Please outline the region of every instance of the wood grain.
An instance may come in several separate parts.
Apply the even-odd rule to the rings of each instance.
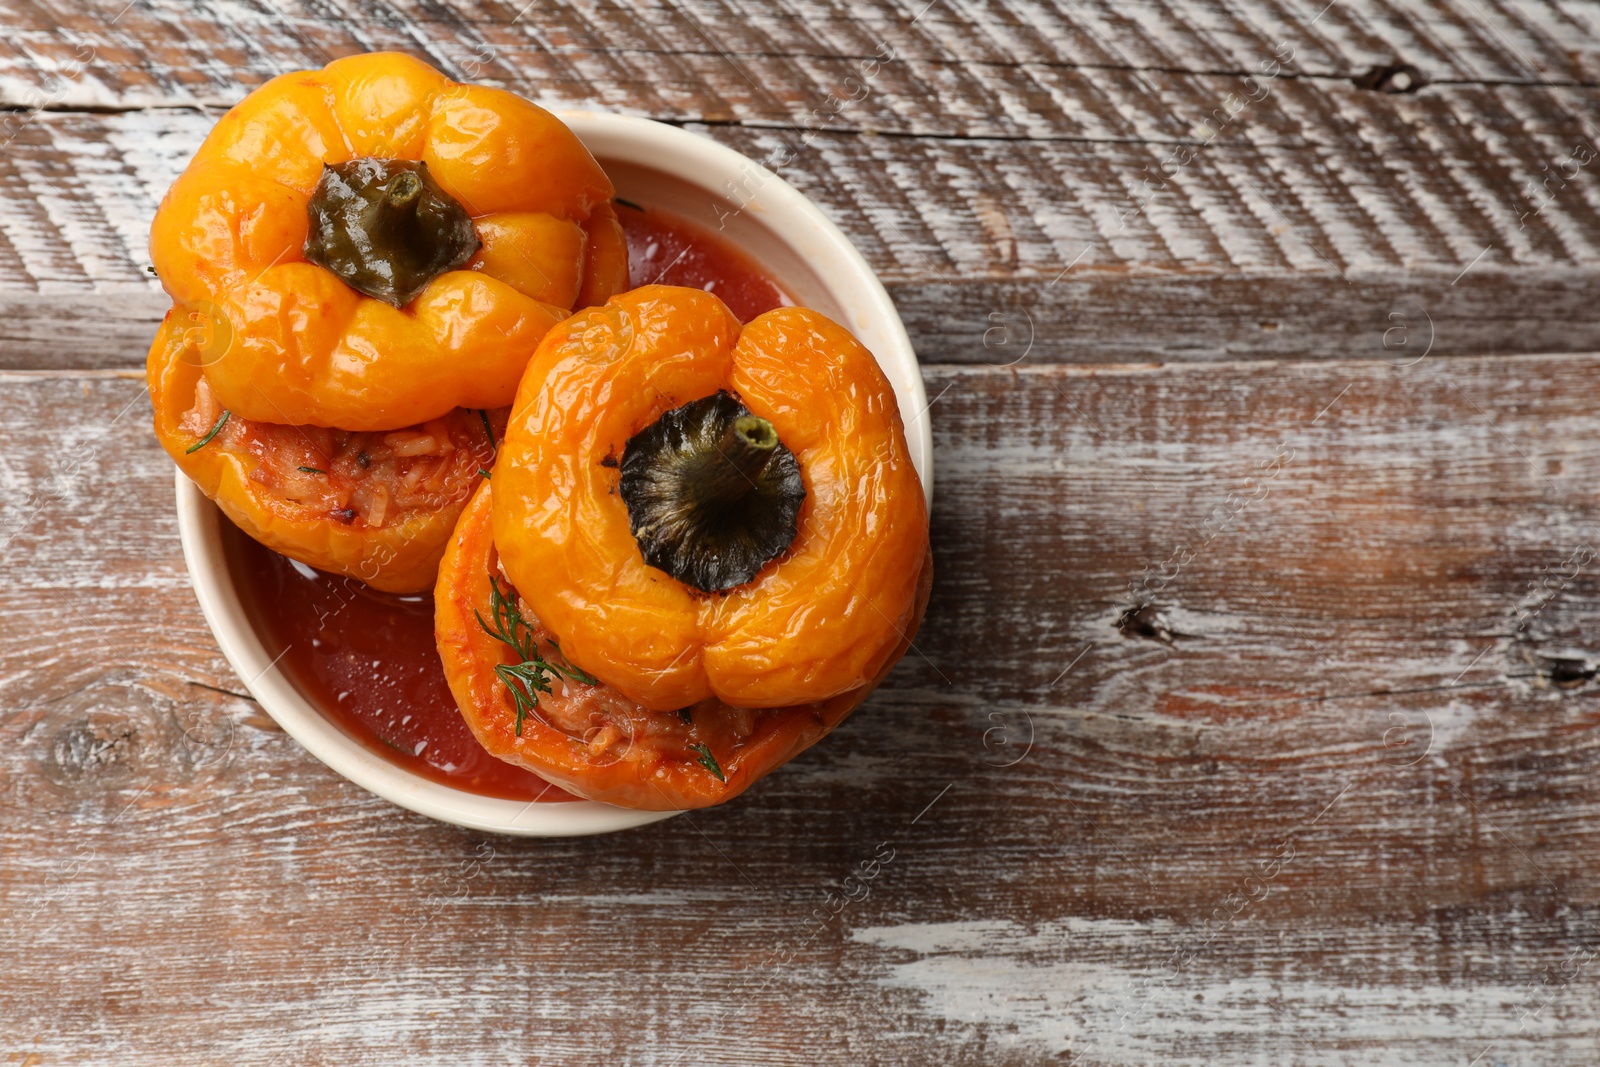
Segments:
[[[1040,362],[1370,355],[1399,314],[1439,311],[1435,355],[1587,350],[1600,346],[1591,293],[1600,269],[1600,187],[1582,153],[1595,154],[1595,93],[1574,50],[1565,59],[1516,45],[1551,75],[1514,79],[1485,52],[1457,70],[1428,57],[1426,22],[1409,30],[1407,57],[1433,81],[1415,96],[1359,90],[1349,81],[1376,52],[1348,30],[1380,15],[1341,2],[1313,27],[1260,4],[1262,23],[1175,33],[1187,21],[1159,4],[1133,19],[1074,3],[1055,52],[990,8],[981,34],[939,5],[913,25],[883,9],[818,21],[793,12],[762,19],[720,8],[570,11],[536,5],[511,26],[496,8],[469,18],[448,13],[221,11],[136,3],[121,17],[30,8],[35,26],[0,56],[0,101],[10,102],[8,153],[0,168],[0,288],[39,294],[7,308],[3,366],[132,366],[164,303],[146,272],[145,233],[157,199],[223,108],[270,75],[369,47],[404,47],[458,75],[489,79],[558,106],[602,106],[685,124],[759,159],[788,160],[780,170],[838,221],[887,281],[926,360],[1010,362],[1023,335]],[[1517,42],[1519,30],[1474,15],[1472,40]],[[1539,32],[1582,25],[1583,13],[1542,7]],[[1270,63],[1279,77],[1246,82]],[[507,39],[470,44],[492,30]]]
[[[1551,1062],[1595,1039],[1600,996],[1582,968],[1523,1031],[1519,1013],[1539,1007],[1546,970],[1600,944],[1600,885],[1591,873],[1600,797],[1595,684],[1559,665],[1593,650],[1594,564],[1547,596],[1527,588],[1594,539],[1598,451],[1585,435],[1600,356],[1457,359],[1398,368],[1376,361],[1019,369],[927,368],[939,460],[934,530],[941,575],[919,649],[841,733],[730,807],[610,839],[574,842],[488,841],[393,810],[325,771],[243,699],[192,602],[174,535],[168,462],[148,436],[137,376],[80,372],[7,375],[0,438],[8,496],[39,505],[23,522],[8,511],[0,658],[7,959],[49,959],[0,990],[1,1032],[49,1062],[249,1056],[313,1062],[382,1059],[398,1046],[423,1062],[793,1062],[854,1054],[879,1062],[1032,1063],[1050,1055],[1109,1063],[1280,1060],[1463,1062],[1491,1043],[1503,1062]],[[1140,598],[1128,586],[1188,543],[1193,557],[1153,599],[1155,637],[1116,623]],[[894,856],[836,917],[827,902],[881,848]],[[1206,518],[1254,474],[1265,491],[1224,524]],[[1287,841],[1295,856],[1266,880],[1259,873]],[[1260,465],[1292,448],[1272,477]]]
[[[815,0],[596,3],[580,7],[548,3],[397,2],[380,5],[331,0],[315,3],[180,4],[174,0],[100,0],[86,4],[36,2],[18,5],[10,17],[7,54],[21,79],[74,62],[78,44],[106,45],[104,89],[109,99],[189,93],[201,101],[227,97],[286,69],[319,65],[329,56],[387,48],[416,50],[444,69],[476,79],[571,78],[585,96],[653,82],[641,70],[659,71],[656,86],[688,70],[691,95],[727,89],[770,103],[806,87],[814,63],[868,56],[886,39],[909,57],[950,66],[949,78],[979,78],[992,67],[1124,69],[1129,71],[1254,72],[1255,63],[1240,61],[1273,42],[1302,40],[1302,69],[1311,77],[1348,79],[1372,64],[1404,58],[1434,82],[1596,84],[1597,17],[1591,4],[1570,0],[1414,6],[1364,0],[1302,5],[1273,0],[1246,0],[1227,6],[1152,0],[1129,5],[1093,0],[1058,5],[1007,0],[899,5],[878,0],[847,5]],[[969,85],[950,95],[977,108],[982,93]],[[745,67],[747,82],[729,60],[773,65]]]
[[[620,3],[17,1],[0,12],[0,646],[0,1063],[879,1064],[1591,1064],[1600,1038],[1599,732],[1600,448],[1591,398],[1600,394],[1600,183],[1573,147],[1595,146],[1600,10],[1579,0],[936,1],[648,0]],[[836,220],[887,282],[924,360],[937,453],[935,597],[916,650],[842,731],[729,806],[606,839],[543,842],[481,837],[419,818],[365,794],[310,758],[242,693],[198,612],[177,545],[168,461],[151,438],[139,364],[165,300],[143,268],[150,212],[221,110],[273,75],[369,48],[394,48],[558,106],[598,106],[674,122],[760,159],[791,150],[782,172]],[[1402,62],[1426,84],[1414,94],[1361,90],[1354,78]],[[1288,46],[1278,78],[1246,82]],[[1216,109],[1266,87],[1225,122]]]

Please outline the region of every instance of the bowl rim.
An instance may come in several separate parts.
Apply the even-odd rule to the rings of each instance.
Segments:
[[[342,777],[391,803],[436,820],[476,830],[523,836],[558,837],[607,833],[658,822],[682,812],[633,810],[587,800],[552,802],[509,800],[479,795],[426,778],[389,761],[335,724],[295,688],[267,651],[245,611],[221,546],[223,514],[180,469],[175,469],[177,520],[185,562],[204,616],[225,657],[263,710],[308,752]],[[930,507],[932,502],[932,443],[925,389],[908,334],[883,285],[854,246],[817,206],[775,173],[734,150],[690,131],[648,119],[588,110],[556,110],[556,114],[573,129],[596,157],[655,167],[725,200],[717,187],[727,180],[755,190],[737,209],[759,215],[768,228],[817,271],[844,312],[845,325],[871,350],[894,388],[906,428],[907,442]],[[806,249],[793,245],[792,233],[803,233],[808,240]]]

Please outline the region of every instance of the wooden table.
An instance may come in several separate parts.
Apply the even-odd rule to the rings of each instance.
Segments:
[[[0,16],[0,464],[6,548],[0,561],[0,1064],[1594,1064],[1600,1055],[1600,558],[1600,180],[1600,6],[1575,0],[911,0],[615,0],[599,3],[15,1]],[[730,805],[617,836],[564,842],[491,838],[427,821],[367,795],[308,756],[244,696],[196,608],[175,536],[170,463],[151,437],[141,360],[165,301],[145,270],[153,205],[223,109],[272,75],[366,49],[397,49],[554,105],[602,107],[673,122],[758,157],[791,145],[784,173],[845,229],[888,284],[922,355],[937,445],[936,590],[918,649],[841,732]]]

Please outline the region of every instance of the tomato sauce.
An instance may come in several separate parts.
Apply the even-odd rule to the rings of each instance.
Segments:
[[[223,543],[247,613],[257,620],[269,655],[283,654],[277,664],[303,696],[346,732],[392,762],[432,780],[488,796],[520,800],[566,800],[570,796],[527,771],[491,756],[478,744],[458,712],[434,644],[432,594],[401,596],[375,591],[356,579],[323,573],[269,550],[229,524],[225,524]]]
[[[283,653],[277,664],[301,694],[350,735],[390,761],[431,780],[482,795],[523,801],[556,801],[577,799],[527,771],[493,757],[479,745],[462,718],[449,691],[435,645],[432,595],[398,596],[373,590],[357,580],[323,573],[269,550],[224,521],[223,546],[247,613],[257,621],[269,654]],[[715,292],[742,322],[793,301],[750,258],[714,234],[668,213],[618,204],[618,214],[627,236],[632,283],[691,286]]]
[[[702,289],[716,294],[741,322],[747,322],[766,311],[793,304],[793,300],[745,254],[709,230],[660,209],[640,209],[619,200],[615,208],[627,238],[631,286],[654,284],[674,285]]]

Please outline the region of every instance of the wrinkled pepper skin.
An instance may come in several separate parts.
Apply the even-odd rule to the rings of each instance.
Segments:
[[[147,369],[157,439],[180,468],[242,531],[269,548],[324,571],[356,578],[378,589],[396,593],[417,593],[430,589],[436,579],[439,561],[470,493],[482,478],[456,479],[449,492],[377,529],[361,521],[343,523],[331,520],[328,511],[282,496],[252,476],[261,463],[240,440],[256,428],[233,415],[213,439],[191,452],[204,429],[183,426],[185,415],[194,407],[202,373],[193,337],[204,330],[175,308],[166,317],[148,354]],[[493,449],[485,439],[472,464],[492,462]],[[476,412],[462,412],[469,425],[480,417]],[[268,425],[265,429],[279,431],[289,429]]]
[[[540,696],[540,710],[526,718],[518,736],[514,702],[493,668],[517,660],[508,647],[484,631],[476,616],[489,614],[491,576],[499,564],[492,530],[493,483],[481,485],[462,517],[443,560],[435,593],[436,637],[447,680],[467,724],[487,752],[525,768],[576,795],[624,807],[645,810],[689,810],[723,803],[826,736],[857,707],[905,652],[925,610],[932,579],[932,558],[925,541],[919,559],[913,563],[913,596],[893,620],[894,642],[866,684],[823,700],[749,713],[711,699],[693,706],[686,724],[678,712],[644,709],[602,683],[597,688],[555,680],[554,692]],[[631,722],[632,735],[623,743],[599,754],[578,729],[588,723]],[[705,744],[715,755],[721,780],[706,768],[693,744]]]
[[[675,710],[712,697],[741,708],[771,708],[818,702],[867,687],[904,648],[904,620],[914,602],[928,539],[928,517],[922,487],[911,461],[894,392],[873,357],[846,330],[812,310],[781,307],[742,326],[718,299],[700,290],[648,285],[576,315],[549,332],[522,379],[495,474],[493,537],[504,571],[573,663],[646,708]],[[806,494],[794,543],[750,582],[717,596],[701,594],[645,563],[631,532],[615,466],[628,439],[667,410],[725,389],[775,427],[779,438],[799,458]]]
[[[162,201],[151,230],[151,261],[174,303],[216,318],[214,329],[226,342],[204,370],[222,406],[250,421],[385,431],[421,423],[457,407],[491,408],[509,405],[523,368],[545,332],[579,306],[599,302],[626,287],[626,247],[611,204],[612,184],[575,135],[552,114],[506,91],[451,82],[421,61],[390,52],[340,58],[322,70],[287,73],[264,84],[223,117]],[[421,160],[430,176],[469,213],[483,246],[464,268],[440,274],[403,310],[359,293],[328,271],[305,261],[309,201],[326,165],[368,157]]]

